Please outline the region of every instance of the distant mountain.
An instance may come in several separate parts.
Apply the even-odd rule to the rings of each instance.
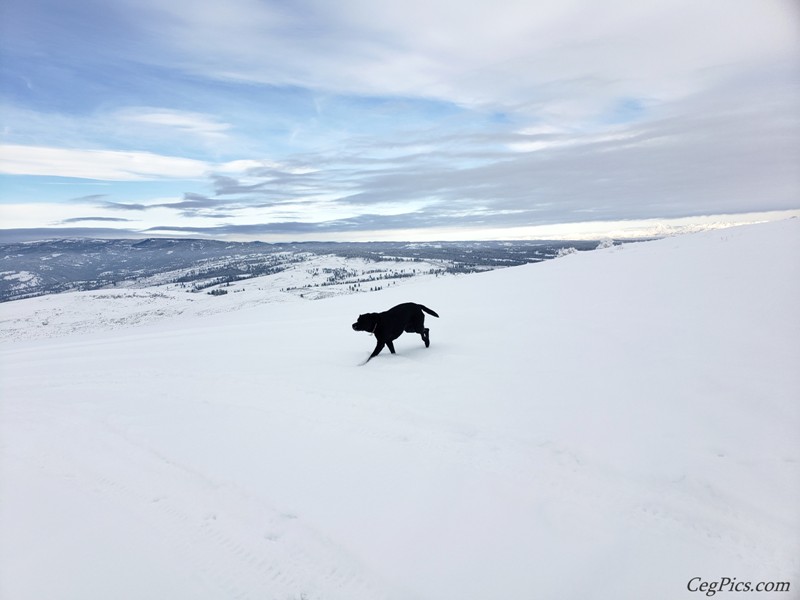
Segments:
[[[567,249],[590,250],[597,247],[598,241],[515,241],[414,243],[398,242],[343,243],[315,242],[269,244],[260,242],[245,243],[190,239],[154,239],[139,240],[72,239],[0,244],[0,302],[68,291],[101,289],[118,286],[139,287],[169,283],[182,283],[202,287],[275,273],[315,256],[330,255],[380,262],[392,259],[436,261],[444,273],[464,273],[542,261],[556,256]]]

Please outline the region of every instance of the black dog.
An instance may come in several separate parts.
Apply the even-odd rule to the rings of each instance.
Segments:
[[[377,339],[377,345],[366,362],[380,353],[386,345],[392,353],[396,353],[392,342],[404,332],[419,333],[427,349],[430,344],[429,329],[424,327],[424,312],[438,318],[438,314],[432,310],[422,305],[414,303],[405,303],[396,306],[384,312],[362,314],[352,326],[355,331],[365,331],[374,335]]]

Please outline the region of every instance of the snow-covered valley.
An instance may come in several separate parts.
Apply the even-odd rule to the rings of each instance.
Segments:
[[[800,221],[795,219],[574,254],[546,262],[459,277],[421,279],[375,291],[309,301],[288,293],[273,299],[257,288],[212,299],[215,310],[177,309],[178,295],[148,299],[146,290],[64,294],[0,304],[4,340],[0,350],[0,597],[11,600],[300,599],[666,599],[705,597],[689,581],[789,582],[792,590],[775,597],[796,597],[800,586],[800,312]],[[432,347],[410,333],[363,367],[375,339],[349,327],[361,312],[381,311],[406,300],[423,303],[442,317],[426,317]],[[137,326],[76,327],[74,323],[117,318],[132,326]],[[55,336],[22,334],[29,327],[60,332]],[[151,320],[151,310],[174,310]]]

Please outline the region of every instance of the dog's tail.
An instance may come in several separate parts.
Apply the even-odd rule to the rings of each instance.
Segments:
[[[438,318],[439,316],[436,312],[420,304],[418,306],[426,313],[433,316]]]

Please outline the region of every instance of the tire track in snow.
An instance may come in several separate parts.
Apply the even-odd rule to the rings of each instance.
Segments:
[[[125,520],[133,518],[175,557],[175,571],[183,570],[209,592],[209,597],[254,600],[274,599],[341,600],[396,598],[387,585],[371,574],[357,559],[310,527],[298,516],[275,509],[262,499],[236,486],[214,482],[198,472],[177,463],[113,425],[76,417],[66,418],[58,440],[27,452],[14,452],[14,459],[30,465],[49,478],[58,479],[113,506]]]
[[[137,443],[118,430],[117,435],[142,453],[155,459],[151,467],[164,473],[154,477],[148,476],[146,480],[160,482],[182,479],[195,489],[189,497],[180,498],[185,489],[156,502],[126,486],[118,486],[140,503],[149,504],[165,515],[173,533],[172,539],[182,540],[184,549],[205,581],[222,589],[229,597],[255,600],[266,597],[287,598],[382,598],[387,596],[346,552],[320,536],[295,515],[276,510],[254,495],[235,486],[215,483],[196,471],[174,462],[155,450]],[[190,508],[199,492],[204,495],[211,507],[201,515]]]

